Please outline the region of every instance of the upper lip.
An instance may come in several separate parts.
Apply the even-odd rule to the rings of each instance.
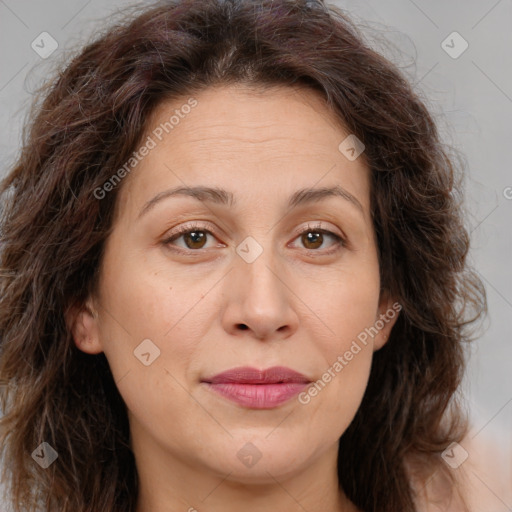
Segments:
[[[307,377],[300,373],[289,368],[281,366],[277,366],[262,370],[250,367],[238,367],[220,373],[209,378],[203,379],[203,381],[211,384],[228,383],[251,384],[264,384],[287,383],[309,383],[310,381]]]

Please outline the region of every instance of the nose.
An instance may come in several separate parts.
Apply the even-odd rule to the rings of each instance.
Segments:
[[[250,337],[260,340],[285,339],[297,331],[299,319],[296,308],[298,298],[294,295],[290,278],[283,269],[276,265],[269,250],[265,250],[254,262],[248,263],[241,258],[237,257],[234,263],[235,267],[225,282],[225,292],[226,302],[222,320],[223,327],[230,335]]]

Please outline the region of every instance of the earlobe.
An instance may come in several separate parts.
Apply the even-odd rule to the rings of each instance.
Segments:
[[[388,294],[384,293],[382,294],[375,323],[378,333],[374,340],[374,351],[381,349],[389,340],[393,326],[394,326],[402,308],[401,304],[397,301],[394,301]]]
[[[74,340],[76,346],[83,352],[91,354],[97,354],[103,351],[100,340],[98,322],[98,316],[92,300],[88,299],[86,303],[79,307],[71,308],[67,315],[66,322]]]

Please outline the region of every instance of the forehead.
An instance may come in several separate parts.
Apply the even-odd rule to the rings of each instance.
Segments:
[[[148,121],[142,142],[150,138],[155,146],[140,162],[123,185],[123,194],[127,192],[138,205],[146,198],[172,186],[211,185],[233,190],[235,195],[266,193],[267,197],[277,197],[284,188],[288,199],[290,188],[336,185],[339,181],[364,203],[368,201],[368,170],[363,156],[351,162],[339,149],[340,143],[350,135],[341,122],[327,107],[323,98],[316,91],[289,87],[258,89],[241,86],[210,87],[192,96],[186,96],[163,102],[157,107]]]
[[[171,128],[165,141],[168,145],[176,144],[197,143],[201,138],[205,143],[211,140],[217,141],[208,149],[214,149],[216,143],[226,141],[252,144],[265,143],[270,146],[274,140],[284,149],[286,141],[305,140],[311,145],[336,146],[339,137],[345,130],[339,118],[329,110],[325,101],[318,92],[302,87],[273,87],[262,89],[255,86],[232,85],[210,87],[193,96],[197,104],[189,113],[184,113],[186,105],[190,102],[190,96],[163,102],[156,108],[148,123],[147,132],[163,127]],[[169,127],[169,119],[174,116],[175,126]],[[175,114],[181,114],[178,119]]]

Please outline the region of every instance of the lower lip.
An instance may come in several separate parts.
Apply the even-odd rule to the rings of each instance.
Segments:
[[[300,392],[309,385],[305,383],[285,383],[263,384],[219,383],[216,384],[206,383],[211,389],[223,396],[242,406],[255,409],[268,409],[277,407],[300,393]]]

